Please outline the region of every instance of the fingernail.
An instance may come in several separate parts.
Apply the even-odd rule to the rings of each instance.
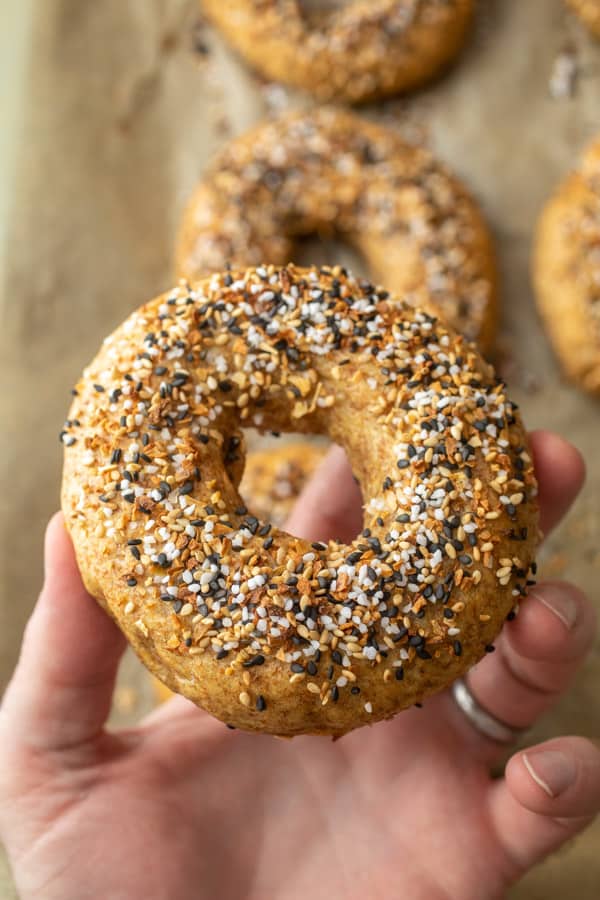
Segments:
[[[528,754],[523,754],[523,762],[532,779],[540,787],[552,798],[557,797],[573,784],[576,778],[576,767],[572,758],[559,751],[546,750]]]
[[[543,586],[539,591],[533,592],[534,596],[548,609],[570,630],[574,629],[578,616],[578,605],[567,589],[560,588],[557,586],[548,584]]]

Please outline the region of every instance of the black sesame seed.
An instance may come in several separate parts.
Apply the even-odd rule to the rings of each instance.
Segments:
[[[263,696],[259,695],[257,698],[256,703],[256,707],[257,711],[261,712],[266,710],[266,702]]]
[[[265,661],[265,657],[261,654],[257,654],[257,655],[248,660],[244,661],[243,666],[245,668],[250,668],[263,665]]]

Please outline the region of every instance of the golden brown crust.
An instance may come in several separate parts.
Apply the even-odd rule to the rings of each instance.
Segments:
[[[489,353],[495,336],[497,317],[497,274],[491,238],[478,208],[463,185],[424,148],[409,145],[395,132],[339,110],[326,108],[306,113],[295,112],[263,124],[227,145],[206,173],[184,213],[176,248],[176,275],[193,281],[232,263],[237,266],[258,265],[265,259],[282,266],[294,258],[294,240],[311,233],[336,234],[356,248],[367,261],[372,277],[410,304],[431,309]]]
[[[589,147],[578,170],[570,174],[557,190],[544,209],[538,224],[534,251],[533,274],[538,307],[551,341],[567,376],[589,392],[600,394],[600,139]]]
[[[311,92],[321,101],[363,102],[414,89],[432,79],[455,58],[464,43],[472,19],[474,0],[357,0],[344,8],[320,16],[314,21],[302,13],[296,0],[203,0],[203,10],[245,60],[264,76]]]
[[[158,298],[137,311],[108,339],[80,382],[62,436],[65,452],[62,504],[85,584],[122,629],[139,657],[160,680],[230,725],[288,736],[305,733],[338,735],[392,715],[446,686],[482,656],[525,590],[537,540],[536,486],[524,429],[502,386],[472,345],[426,314],[390,301],[389,294],[338,269],[262,268],[221,274]],[[365,498],[364,531],[349,545],[308,543],[251,517],[238,494],[242,426],[325,434],[345,447]]]
[[[600,38],[600,0],[566,0],[567,4],[574,10],[593,33]]]
[[[264,448],[250,452],[247,457],[243,477],[239,488],[241,496],[251,512],[260,519],[271,523],[277,527],[283,527],[304,487],[326,455],[324,447],[308,441],[293,441],[280,446]],[[153,684],[157,700],[162,703],[173,696],[172,692],[160,681],[154,677]]]
[[[324,447],[308,441],[295,441],[276,447],[271,447],[253,451],[248,454],[242,480],[240,484],[240,493],[250,511],[261,520],[270,522],[277,527],[283,527],[304,487],[326,454]],[[158,702],[164,702],[174,695],[160,680],[153,678],[153,686]]]

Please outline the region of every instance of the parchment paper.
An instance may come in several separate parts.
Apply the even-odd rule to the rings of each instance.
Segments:
[[[277,86],[262,85],[199,21],[197,0],[34,0],[26,82],[15,85],[25,100],[15,166],[6,174],[10,200],[1,276],[1,509],[0,686],[6,683],[15,662],[22,631],[41,580],[41,538],[45,521],[58,504],[61,453],[57,435],[68,406],[69,389],[104,337],[137,305],[169,286],[172,239],[182,204],[212,153],[230,136],[244,130],[277,106],[308,102]],[[429,143],[468,182],[481,201],[497,237],[504,280],[504,324],[500,364],[531,428],[545,425],[564,433],[583,450],[589,465],[589,484],[566,525],[550,540],[544,553],[545,573],[573,578],[596,597],[600,563],[600,458],[598,452],[600,405],[563,382],[534,311],[528,272],[532,229],[541,204],[600,124],[600,48],[557,0],[481,0],[475,35],[466,53],[443,81],[415,97],[363,111]],[[531,874],[513,896],[530,900],[572,897],[593,900],[600,894],[599,826]],[[599,644],[572,691],[529,737],[533,741],[561,733],[600,734],[600,648]],[[129,659],[117,695],[116,720],[136,718],[150,703],[147,678]],[[335,248],[304,247],[303,258],[333,256]],[[574,93],[559,100],[550,96],[549,83],[554,72],[553,93]],[[0,895],[11,897],[11,887],[0,878]]]

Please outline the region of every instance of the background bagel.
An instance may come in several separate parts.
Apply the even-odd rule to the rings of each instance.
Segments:
[[[538,224],[533,259],[533,276],[539,312],[560,362],[567,376],[589,392],[600,394],[600,138],[587,149],[578,169],[568,176],[545,207]]]
[[[599,0],[566,0],[569,6],[573,9],[596,36],[600,37],[600,4]]]
[[[290,442],[279,446],[255,450],[248,453],[242,481],[240,485],[240,493],[246,504],[254,515],[279,527],[283,526],[303,488],[325,455],[325,448],[307,440]]]
[[[109,610],[146,666],[165,683],[227,723],[245,729],[287,735],[306,733],[337,735],[389,716],[447,685],[480,658],[525,590],[537,540],[536,486],[524,428],[493,371],[463,339],[426,314],[390,301],[388,293],[341,270],[266,267],[222,274],[156,299],[135,313],[109,338],[82,378],[62,438],[65,448],[62,505],[86,587]],[[236,492],[243,466],[242,425],[327,434],[345,447],[365,497],[364,530],[351,545],[309,543],[251,517]]]
[[[413,89],[432,79],[457,55],[465,40],[475,7],[473,0],[359,0],[341,9],[311,17],[302,11],[296,0],[203,0],[202,7],[208,19],[216,25],[242,57],[264,76],[311,92],[321,100],[333,100],[357,103]]]
[[[393,131],[330,107],[310,112],[294,112],[265,123],[228,144],[213,163],[193,195],[182,220],[175,252],[176,275],[193,281],[228,265],[258,265],[265,259],[281,265],[294,258],[294,241],[308,234],[337,235],[357,249],[367,262],[374,281],[386,284],[393,293],[415,305],[431,309],[488,353],[492,345],[497,323],[497,274],[491,238],[478,208],[463,185],[424,148],[410,145]]]

